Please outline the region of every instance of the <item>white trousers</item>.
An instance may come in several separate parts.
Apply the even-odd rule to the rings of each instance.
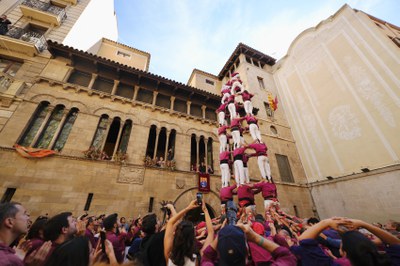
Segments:
[[[236,179],[237,184],[244,184],[245,182],[244,169],[243,165],[243,161],[241,160],[235,160],[234,163],[235,177],[235,181]]]
[[[221,175],[221,179],[222,187],[224,187],[228,186],[230,179],[230,172],[228,163],[222,163],[224,164],[220,164]]]
[[[219,112],[218,115],[218,120],[220,125],[224,125],[225,123],[225,112]]]
[[[227,142],[227,136],[223,134],[221,134],[220,136],[219,134],[220,148],[220,153],[227,150],[228,147]]]
[[[231,122],[235,117],[236,119],[237,114],[236,111],[236,107],[234,103],[230,103],[228,105],[228,109],[230,114],[230,118]]]
[[[248,100],[244,102],[244,108],[246,113],[248,114],[252,114],[253,109],[252,102]]]
[[[261,135],[260,131],[257,125],[255,124],[251,124],[249,125],[249,129],[252,139],[255,140],[259,140],[257,141],[262,142]]]
[[[224,104],[227,99],[229,98],[230,94],[231,93],[224,93],[222,99],[221,100],[221,104]]]
[[[265,179],[268,177],[268,180],[271,181],[271,172],[270,168],[269,161],[268,157],[264,155],[260,156],[258,156],[258,164],[262,178]]]
[[[234,148],[239,148],[240,146],[241,141],[240,132],[239,130],[233,130],[235,131],[231,131],[232,138],[234,143]]]
[[[249,172],[248,167],[244,167],[244,171],[245,181],[246,183],[250,183],[249,174]]]

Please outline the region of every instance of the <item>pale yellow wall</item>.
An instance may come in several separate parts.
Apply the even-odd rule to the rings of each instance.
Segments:
[[[305,170],[309,181],[323,180],[328,176],[335,177],[360,171],[364,166],[372,169],[383,166],[398,163],[400,154],[399,124],[400,118],[400,93],[398,89],[400,85],[400,50],[363,13],[356,13],[346,5],[333,17],[321,23],[316,29],[312,28],[299,35],[290,48],[287,56],[279,63],[280,67],[274,74],[282,99],[287,111],[287,116],[295,137]]]
[[[14,5],[19,1],[15,0],[2,0],[0,6],[0,14],[7,14],[7,10],[8,12],[13,6]]]
[[[210,75],[206,75],[206,74],[199,71],[194,70],[189,81],[188,85],[211,93],[220,95],[221,84],[218,79],[217,77],[214,77]],[[214,86],[208,83],[206,83],[206,79],[214,82]]]
[[[149,66],[150,60],[150,54],[144,53],[135,49],[106,40],[103,40],[99,49],[97,52],[97,55],[117,62],[132,67],[142,70],[147,71]],[[128,55],[130,56],[126,56],[118,55],[118,52],[121,52]]]

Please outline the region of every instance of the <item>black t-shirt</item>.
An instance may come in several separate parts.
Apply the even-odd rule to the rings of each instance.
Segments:
[[[0,19],[0,34],[2,34],[2,35],[8,32],[8,25],[12,23],[7,19],[3,20],[4,19]]]
[[[146,237],[142,240],[141,247],[141,251],[144,252],[143,257],[144,261],[143,262],[145,266],[165,266],[166,264],[164,254],[164,242],[165,230],[148,237]]]

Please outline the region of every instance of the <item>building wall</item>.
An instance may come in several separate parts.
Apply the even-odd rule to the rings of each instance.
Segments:
[[[398,89],[400,82],[400,56],[399,49],[363,12],[356,12],[346,5],[333,16],[322,22],[315,28],[306,30],[295,39],[290,48],[287,56],[278,63],[274,74],[283,104],[287,109],[287,114],[309,182],[324,180],[328,176],[336,177],[361,172],[361,168],[373,169],[399,163],[400,149],[399,129],[400,113],[400,93]]]
[[[213,76],[209,74],[195,69],[192,73],[188,83],[188,85],[214,94],[220,94],[221,83],[216,76]],[[213,82],[214,84],[207,83],[207,80]]]
[[[79,19],[71,27],[71,29],[67,36],[62,41],[63,44],[86,51],[88,50],[103,38],[107,38],[116,42],[118,38],[118,34],[117,21],[114,9],[114,0],[81,0],[77,6],[80,5],[86,7],[79,10]]]
[[[147,71],[149,66],[150,60],[150,54],[142,52],[133,48],[113,42],[103,39],[98,51],[94,53],[99,56],[104,57],[122,64],[142,70]]]
[[[326,218],[334,216],[351,217],[372,222],[379,222],[383,223],[391,219],[396,220],[400,220],[400,207],[398,203],[400,184],[398,181],[400,174],[400,166],[387,167],[366,173],[362,173],[348,176],[329,182],[319,182],[311,185],[311,193],[314,199],[319,214],[321,218]]]

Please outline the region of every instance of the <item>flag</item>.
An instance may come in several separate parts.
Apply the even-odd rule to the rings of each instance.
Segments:
[[[52,150],[44,149],[40,149],[28,147],[21,146],[17,144],[14,145],[14,146],[16,150],[22,157],[27,158],[39,158],[46,157],[52,155],[56,153],[56,151]]]

